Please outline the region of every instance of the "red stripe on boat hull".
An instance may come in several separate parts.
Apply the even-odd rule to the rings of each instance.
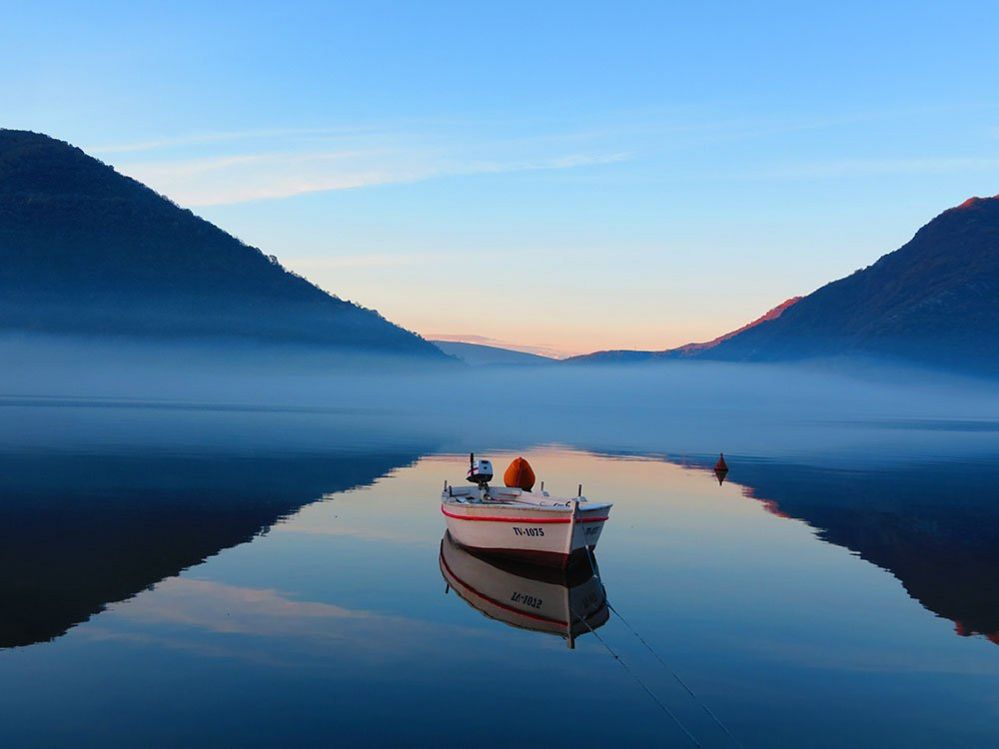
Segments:
[[[526,524],[567,524],[571,522],[571,518],[547,518],[525,517],[481,516],[461,515],[448,512],[442,504],[441,512],[448,517],[460,520],[494,522],[504,522]],[[584,516],[577,516],[576,523],[581,524],[607,521],[610,516],[588,517]]]

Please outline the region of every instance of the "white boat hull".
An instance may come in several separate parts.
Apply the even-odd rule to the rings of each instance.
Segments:
[[[609,518],[610,504],[589,506],[571,501],[560,506],[528,507],[497,503],[472,504],[445,500],[441,507],[451,536],[457,543],[468,548],[493,554],[522,559],[539,564],[564,567],[596,546],[605,523]]]

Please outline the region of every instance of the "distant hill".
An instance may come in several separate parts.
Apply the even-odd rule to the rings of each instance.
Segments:
[[[262,253],[69,144],[32,132],[0,129],[0,329],[69,334],[106,334],[158,338],[234,338],[411,355],[445,361],[437,347],[389,322],[376,313],[331,295],[281,266],[275,258]]]
[[[735,330],[707,342],[686,344],[676,348],[661,351],[617,350],[603,351],[572,357],[566,361],[577,363],[635,363],[697,356],[742,333],[762,323],[777,319],[790,307],[800,301],[803,297],[792,297],[753,321]]]
[[[641,361],[682,357],[742,361],[780,361],[857,356],[887,358],[949,369],[990,374],[999,373],[999,198],[972,198],[938,216],[916,233],[912,240],[868,267],[826,285],[804,298],[787,302],[745,328],[704,345],[689,346],[662,352],[603,352],[581,359],[585,361]]]
[[[432,342],[445,353],[455,357],[471,366],[535,366],[553,364],[557,361],[543,356],[487,345],[450,341],[433,340]]]
[[[671,353],[683,355],[692,355],[708,351],[716,347],[726,341],[762,324],[779,318],[790,308],[804,297],[797,296],[788,299],[751,322],[735,330],[720,336],[708,342],[687,344],[672,350]]]
[[[945,367],[996,373],[999,369],[999,198],[972,198],[955,208],[949,209],[921,228],[909,242],[870,266],[823,287],[798,302],[777,319],[759,325],[725,341],[704,354],[709,358],[768,361],[849,355],[872,355],[898,358]]]

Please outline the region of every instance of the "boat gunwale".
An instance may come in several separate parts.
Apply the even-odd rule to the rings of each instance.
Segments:
[[[498,509],[509,509],[519,511],[535,511],[551,513],[572,514],[573,506],[555,505],[537,505],[522,502],[490,501],[462,502],[443,495],[441,505],[465,508]],[[591,504],[587,502],[580,505],[577,511],[581,514],[590,513],[596,510],[608,510],[613,507],[613,503],[599,503]]]
[[[532,492],[528,494],[551,504],[542,504],[518,499],[513,496],[501,499],[488,498],[484,500],[481,496],[469,492],[461,495],[452,493],[452,487],[442,493],[441,500],[442,506],[447,505],[466,508],[507,508],[519,511],[536,511],[572,514],[574,503],[580,514],[589,513],[598,509],[604,509],[609,510],[614,504],[609,502],[590,503],[586,497],[569,498],[553,497],[549,495],[540,496]]]
[[[461,520],[489,522],[505,522],[510,523],[523,522],[563,524],[572,524],[571,512],[569,517],[546,517],[527,515],[508,517],[488,515],[474,513],[462,515],[448,512],[442,502],[441,511],[446,517]],[[609,505],[592,507],[587,514],[580,512],[577,516],[576,522],[586,524],[601,522],[605,522],[609,519],[609,515],[605,514],[594,517],[589,516],[594,511],[609,510]]]

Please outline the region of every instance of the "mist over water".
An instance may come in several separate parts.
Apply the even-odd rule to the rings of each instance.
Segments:
[[[411,746],[438,746],[441,736],[460,735],[479,745],[688,745],[684,734],[632,679],[635,674],[707,748],[733,745],[699,700],[746,746],[987,746],[999,741],[994,695],[999,687],[999,509],[994,501],[999,451],[999,386],[989,381],[928,373],[870,361],[784,366],[675,362],[643,366],[472,368],[457,363],[414,369],[404,361],[286,347],[210,343],[145,346],[129,342],[7,336],[0,343],[7,365],[0,373],[0,630],[0,745],[311,745],[342,735],[373,745],[397,744],[401,724]],[[528,458],[550,491],[615,502],[596,554],[600,576],[559,579],[470,559],[447,543],[437,501],[443,480],[460,482],[472,449],[503,465],[519,454]],[[570,651],[559,625],[510,615],[511,600],[565,602],[588,600],[594,632],[577,625]],[[498,724],[492,699],[462,700],[460,711],[441,709],[468,695],[522,695],[517,721]],[[617,617],[599,608],[603,594],[698,696],[694,701]],[[569,692],[577,711],[552,711],[545,697]],[[722,451],[732,469],[723,484],[710,469]],[[603,646],[608,645],[629,665],[630,676]]]
[[[870,361],[776,365],[678,361],[645,365],[599,366],[557,365],[529,368],[470,368],[457,362],[440,365],[413,364],[411,360],[289,347],[227,343],[149,345],[126,341],[8,336],[0,340],[7,366],[0,370],[0,397],[8,415],[0,429],[0,438],[11,444],[47,444],[54,440],[132,440],[146,444],[168,443],[269,445],[277,428],[284,448],[324,447],[333,428],[446,444],[459,452],[477,446],[552,442],[596,449],[706,454],[723,452],[760,456],[796,454],[830,458],[836,453],[885,459],[914,452],[950,454],[989,448],[999,427],[999,382],[938,373]],[[86,411],[94,406],[118,408],[113,420]],[[161,427],[149,432],[141,424],[154,413]],[[31,426],[38,419],[52,418],[59,428]],[[199,428],[188,430],[184,423],[196,412]],[[17,415],[30,406],[32,417],[22,424]],[[266,421],[252,415],[267,412]]]

